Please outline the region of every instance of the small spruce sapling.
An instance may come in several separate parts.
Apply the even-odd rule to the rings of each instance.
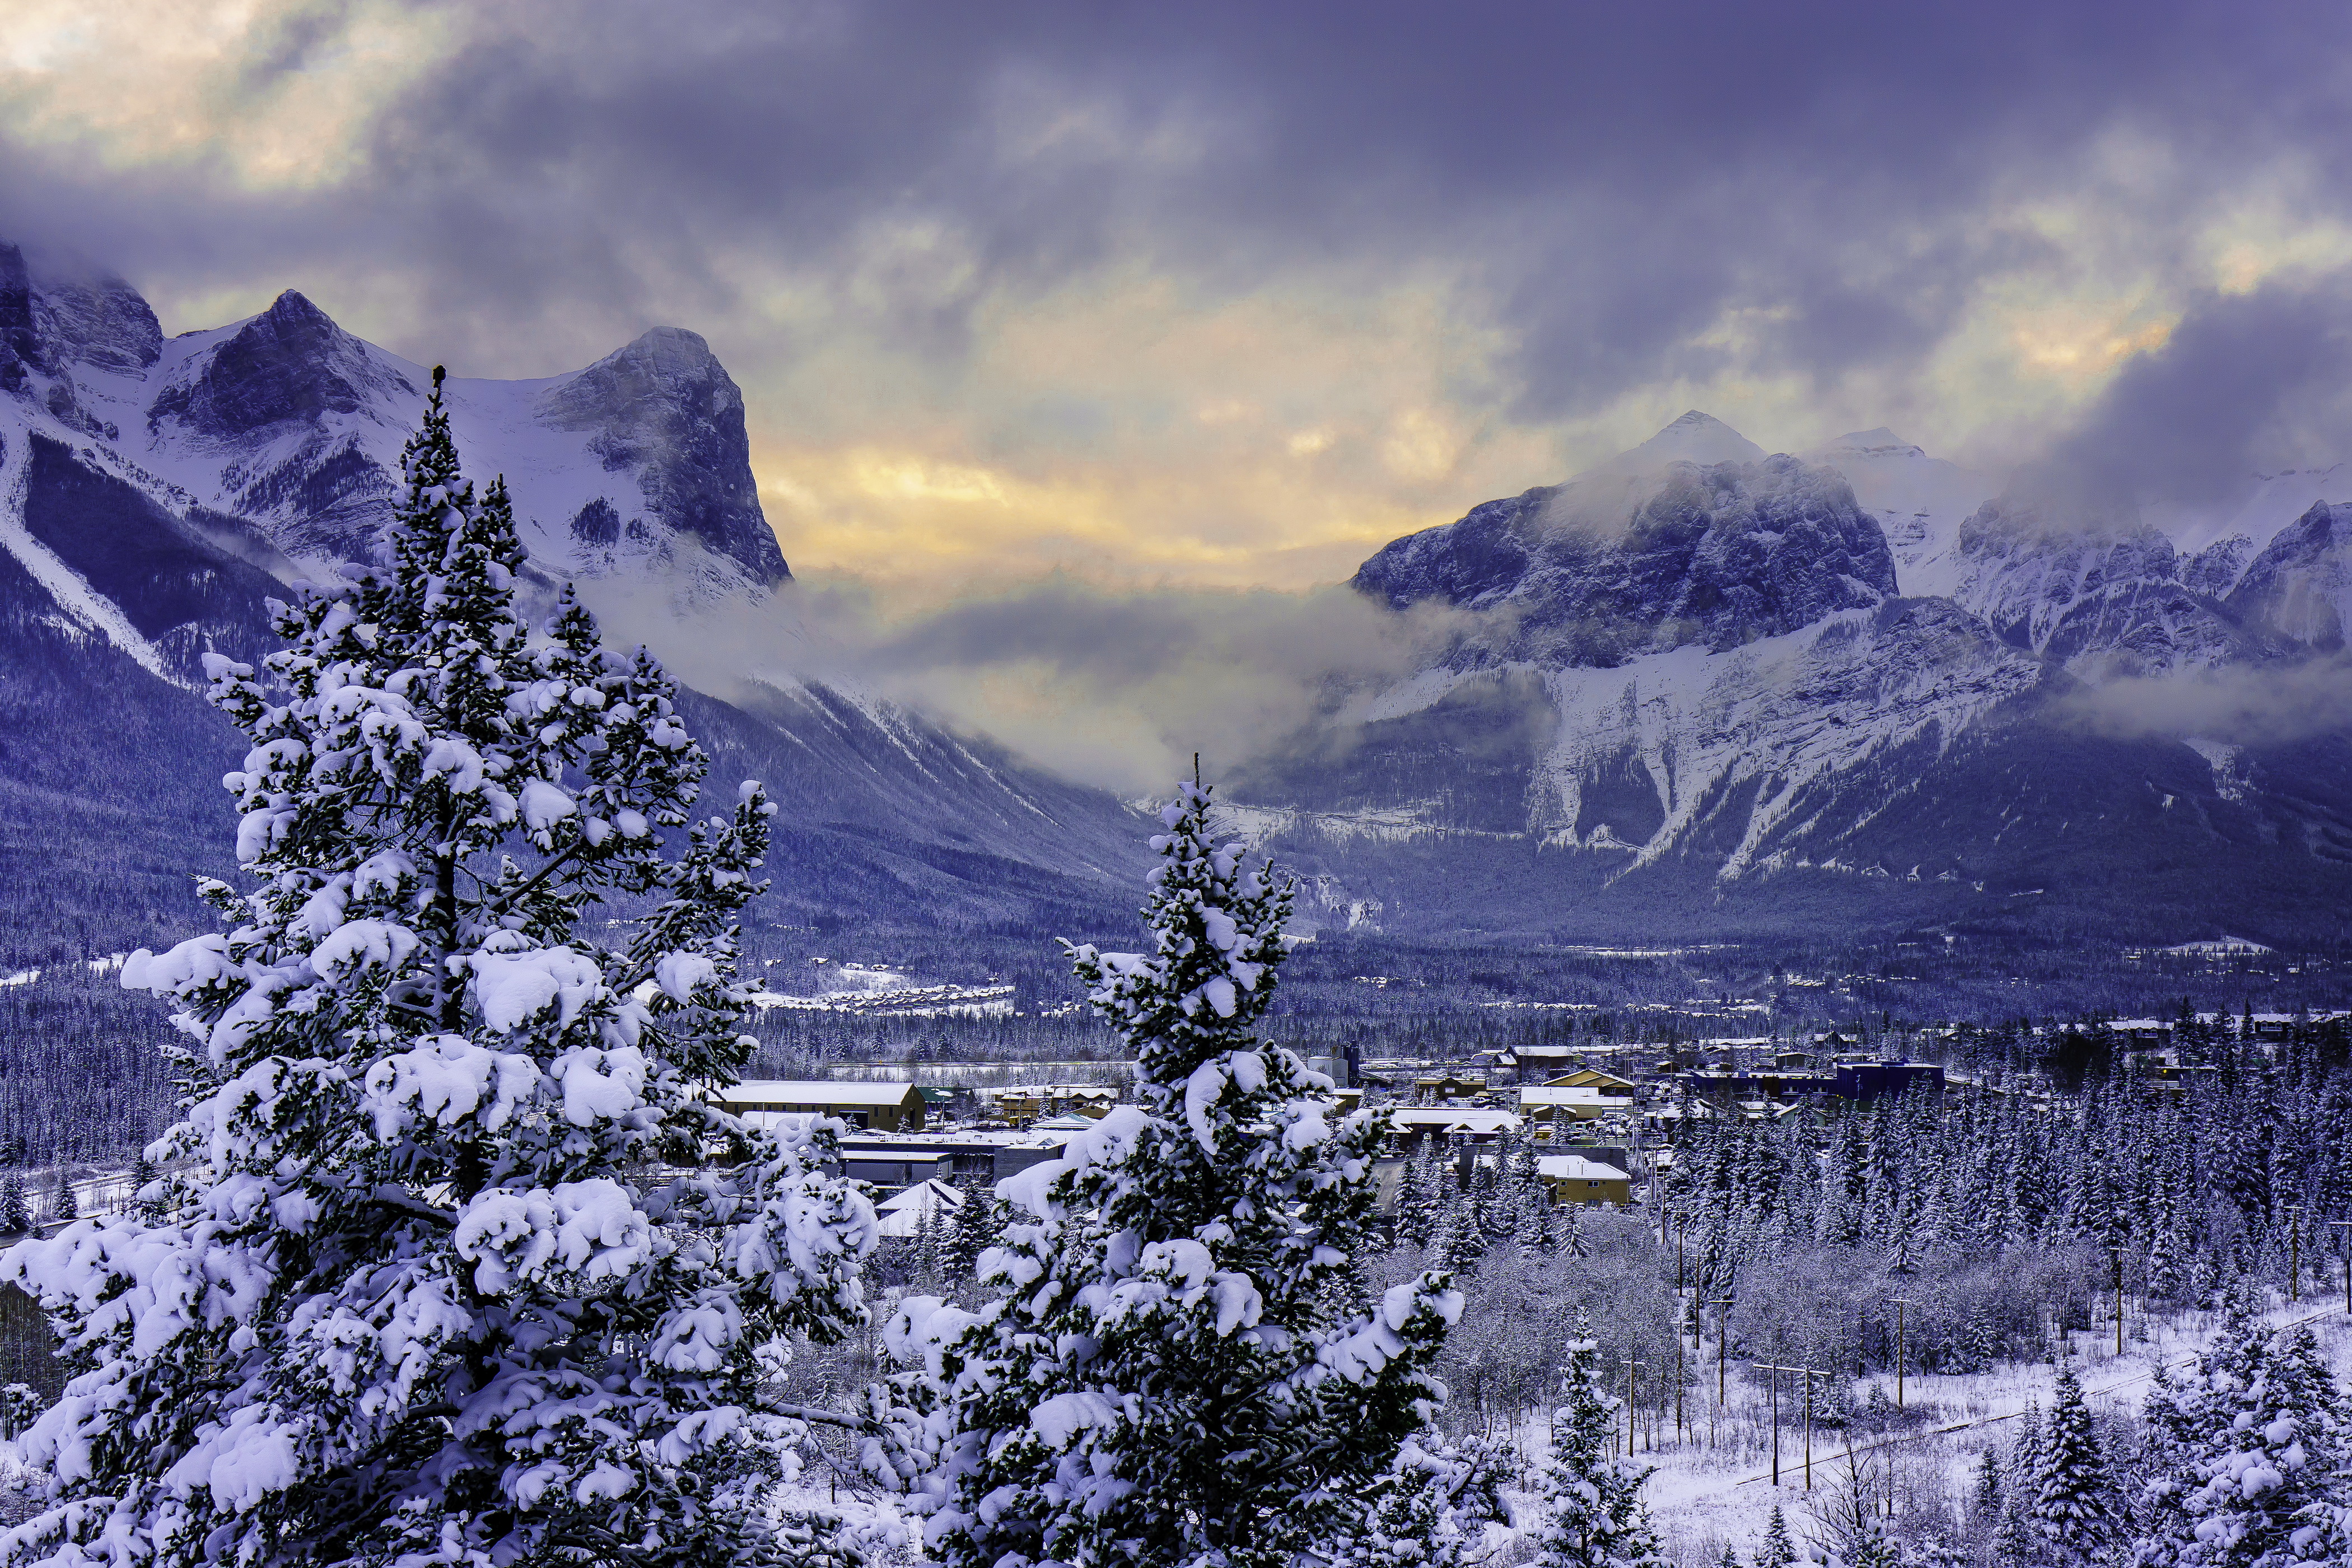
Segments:
[[[982,1254],[997,1240],[999,1226],[998,1204],[990,1184],[976,1178],[963,1184],[964,1203],[955,1211],[952,1227],[945,1244],[945,1270],[950,1281],[960,1287],[971,1282]]]
[[[1517,1478],[1508,1448],[1475,1433],[1454,1441],[1433,1427],[1406,1439],[1387,1471],[1360,1496],[1364,1508],[1362,1521],[1333,1542],[1331,1561],[1347,1568],[1458,1568],[1481,1558],[1489,1526],[1507,1523],[1508,1511],[1500,1489]]]
[[[1562,1399],[1551,1421],[1551,1450],[1540,1476],[1544,1511],[1535,1562],[1540,1568],[1650,1568],[1660,1562],[1660,1546],[1640,1494],[1650,1470],[1615,1454],[1616,1413],[1621,1404],[1603,1389],[1597,1342],[1591,1339],[1588,1321],[1580,1310],[1574,1337],[1569,1343],[1562,1375]]]

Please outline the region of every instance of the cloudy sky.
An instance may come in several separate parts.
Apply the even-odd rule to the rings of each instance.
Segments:
[[[796,573],[892,593],[1034,594],[1040,578],[1115,591],[1300,590],[1341,580],[1382,541],[1579,468],[1697,405],[1779,450],[1882,423],[1941,454],[2000,468],[2057,442],[2181,492],[2224,489],[2250,468],[2352,452],[2341,388],[2352,376],[2352,14],[2335,5],[1782,5],[986,4],[399,4],[378,0],[15,0],[0,44],[0,232],[78,247],[129,275],[175,331],[246,315],[293,285],[365,337],[467,375],[535,376],[576,368],[656,322],[701,331],[746,389],[763,500]]]

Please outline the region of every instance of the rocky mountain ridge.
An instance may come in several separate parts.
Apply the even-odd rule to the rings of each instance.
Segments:
[[[2325,729],[2266,726],[2260,743],[2175,731],[2143,713],[2125,734],[2100,704],[2121,681],[2143,705],[2186,681],[2228,677],[2246,689],[2336,656],[2352,607],[2352,510],[2318,498],[2261,540],[2200,517],[2169,519],[2191,550],[2145,517],[2072,511],[2031,489],[1973,477],[1881,429],[1845,437],[1805,457],[1770,455],[1696,410],[1593,474],[1475,508],[1458,521],[1393,542],[1364,563],[1355,586],[1398,609],[1434,599],[1475,615],[1443,661],[1349,709],[1347,721],[1257,764],[1243,784],[1269,841],[1398,921],[1458,900],[1468,866],[1516,861],[1486,880],[1487,919],[1523,929],[1621,931],[1643,923],[1694,933],[1783,922],[1793,907],[1834,910],[1839,922],[2014,921],[2024,899],[2099,927],[2199,932],[2226,910],[2286,928],[2335,927],[2352,882],[2352,748]],[[2276,475],[2241,510],[2281,510]],[[2294,907],[2293,889],[2328,908]]]
[[[1434,599],[1467,612],[1465,631],[1429,668],[1335,706],[1332,720],[1237,770],[1235,819],[1307,876],[1306,922],[1505,941],[1987,927],[2175,942],[2226,931],[2286,941],[2352,935],[2352,746],[2323,724],[2183,731],[2150,706],[2211,680],[2238,700],[2273,677],[2327,677],[2352,617],[2352,522],[2336,470],[2260,477],[2225,507],[2088,512],[2053,494],[1971,474],[1881,428],[1776,455],[1695,411],[1619,458],[1385,546],[1362,565],[1357,587],[1398,609]],[[265,647],[267,597],[362,548],[383,516],[428,373],[356,337],[293,291],[251,320],[171,338],[121,279],[0,246],[0,944],[31,961],[122,947],[186,923],[189,858],[224,870],[226,817],[215,788],[236,742],[196,694],[200,652]],[[905,710],[818,683],[741,679],[692,704],[721,771],[767,777],[790,815],[778,853],[780,916],[1044,931],[1122,918],[1138,826],[1131,810]],[[454,425],[469,473],[508,477],[540,582],[649,572],[688,584],[677,605],[768,603],[789,578],[751,479],[740,392],[700,337],[664,327],[569,377],[450,384]]]
[[[351,334],[295,291],[247,321],[167,339],[136,289],[98,268],[38,260],[0,244],[0,957],[36,962],[117,951],[202,923],[188,873],[226,873],[230,811],[217,782],[241,753],[238,739],[202,699],[201,655],[209,648],[253,658],[271,646],[267,600],[366,549],[395,495],[398,451],[416,419],[430,373]],[[1110,795],[1065,784],[904,709],[821,685],[743,683],[688,705],[720,777],[761,776],[790,813],[779,837],[772,921],[833,919],[852,909],[867,923],[1018,923],[1048,910],[1115,919],[1139,854],[1138,817]],[[739,390],[699,336],[660,327],[578,374],[536,382],[452,381],[453,426],[469,477],[507,477],[529,553],[527,591],[547,594],[556,580],[624,573],[687,583],[678,613],[718,597],[761,605],[790,578],[757,500]]]

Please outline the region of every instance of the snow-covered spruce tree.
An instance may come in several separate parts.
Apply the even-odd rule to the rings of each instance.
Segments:
[[[1272,998],[1292,893],[1213,835],[1210,792],[1186,784],[1163,812],[1146,913],[1153,946],[1144,954],[1069,949],[1095,1006],[1135,1052],[1138,1097],[1072,1140],[1063,1157],[1001,1184],[1015,1219],[981,1267],[1007,1293],[973,1316],[927,1300],[907,1301],[886,1338],[897,1355],[924,1360],[896,1393],[916,1413],[907,1446],[931,1462],[919,1498],[932,1553],[959,1568],[1138,1564],[1186,1568],[1278,1568],[1351,1531],[1404,1437],[1424,1426],[1442,1390],[1424,1370],[1462,1304],[1440,1271],[1393,1288],[1366,1311],[1351,1308],[1351,1253],[1370,1241],[1378,1128],[1368,1115],[1329,1120],[1328,1083],[1255,1032]]]
[[[1535,1561],[1540,1568],[1646,1568],[1660,1562],[1660,1546],[1640,1494],[1650,1470],[1614,1454],[1616,1400],[1604,1391],[1598,1346],[1590,1336],[1588,1321],[1580,1311],[1574,1337],[1569,1343],[1562,1376],[1562,1401],[1551,1419],[1551,1448],[1538,1483],[1545,1510]]]
[[[959,1287],[970,1284],[981,1257],[997,1237],[999,1219],[998,1204],[989,1184],[975,1176],[963,1183],[964,1203],[955,1211],[950,1234],[945,1240],[943,1268],[950,1280]]]
[[[674,714],[674,688],[647,654],[613,655],[570,595],[543,637],[517,616],[513,582],[523,558],[502,484],[478,497],[460,478],[436,389],[403,457],[407,488],[372,563],[279,609],[268,688],[249,667],[212,658],[213,699],[254,741],[234,792],[247,889],[208,884],[225,930],[126,963],[122,983],[177,1001],[186,1115],[152,1153],[192,1163],[160,1184],[161,1215],[86,1222],[9,1252],[4,1272],[38,1295],[60,1331],[72,1382],[26,1441],[57,1479],[49,1507],[4,1538],[7,1562],[85,1564],[748,1563],[782,1556],[775,1534],[713,1479],[740,1473],[745,1436],[772,1436],[753,1408],[761,1345],[796,1331],[826,1339],[862,1318],[857,1262],[874,1245],[871,1208],[815,1164],[830,1134],[754,1135],[706,1100],[746,1059],[733,968],[737,913],[755,893],[771,808],[750,784],[727,813],[691,819],[706,762]]]
[[[2000,1460],[1994,1448],[1990,1445],[1981,1452],[1969,1486],[1967,1516],[1970,1528],[1980,1534],[1988,1533],[1995,1527],[2002,1512],[2003,1488]]]
[[[1334,1563],[1349,1568],[1453,1568],[1477,1561],[1484,1552],[1488,1525],[1507,1523],[1508,1514],[1500,1488],[1516,1478],[1517,1468],[1507,1447],[1475,1433],[1453,1441],[1433,1427],[1405,1439],[1385,1474],[1373,1482],[1360,1499],[1365,1505],[1360,1521],[1326,1549]]]
[[[2041,1557],[2054,1568],[2084,1568],[2107,1560],[2123,1529],[2113,1478],[2096,1437],[2079,1380],[2071,1365],[2061,1367],[2047,1423],[2042,1432],[2030,1484],[2032,1520],[2042,1539]]]
[[[1999,1565],[2032,1564],[2039,1556],[2042,1542],[2032,1512],[2041,1465],[2042,1425],[2038,1405],[2029,1399],[2020,1417],[2019,1427],[2004,1472],[2004,1506],[1990,1543],[1991,1560]]]
[[[2308,1568],[2343,1562],[2327,1532],[2331,1515],[2352,1500],[2344,1495],[2346,1457],[2334,1405],[2337,1394],[2308,1326],[2294,1330],[2284,1346],[2273,1346],[2271,1331],[2236,1300],[2222,1332],[2192,1375],[2161,1384],[2149,1396],[2149,1423],[2154,1439],[2137,1557],[2144,1564],[2189,1564],[2196,1568]]]
[[[1904,1556],[1900,1549],[1886,1532],[1881,1521],[1874,1517],[1868,1517],[1852,1542],[1851,1552],[1843,1561],[1843,1568],[1903,1568]]]
[[[1798,1560],[1798,1554],[1781,1507],[1776,1503],[1770,1510],[1764,1539],[1756,1551],[1754,1557],[1755,1568],[1790,1568]]]

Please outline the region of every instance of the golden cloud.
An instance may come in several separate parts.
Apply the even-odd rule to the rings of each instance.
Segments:
[[[319,0],[229,0],[205,5],[180,0],[14,0],[0,43],[0,126],[27,141],[80,144],[110,169],[200,160],[220,164],[249,189],[306,188],[334,184],[351,172],[365,131],[380,108],[448,56],[460,40],[451,12],[370,0],[345,5]]]

